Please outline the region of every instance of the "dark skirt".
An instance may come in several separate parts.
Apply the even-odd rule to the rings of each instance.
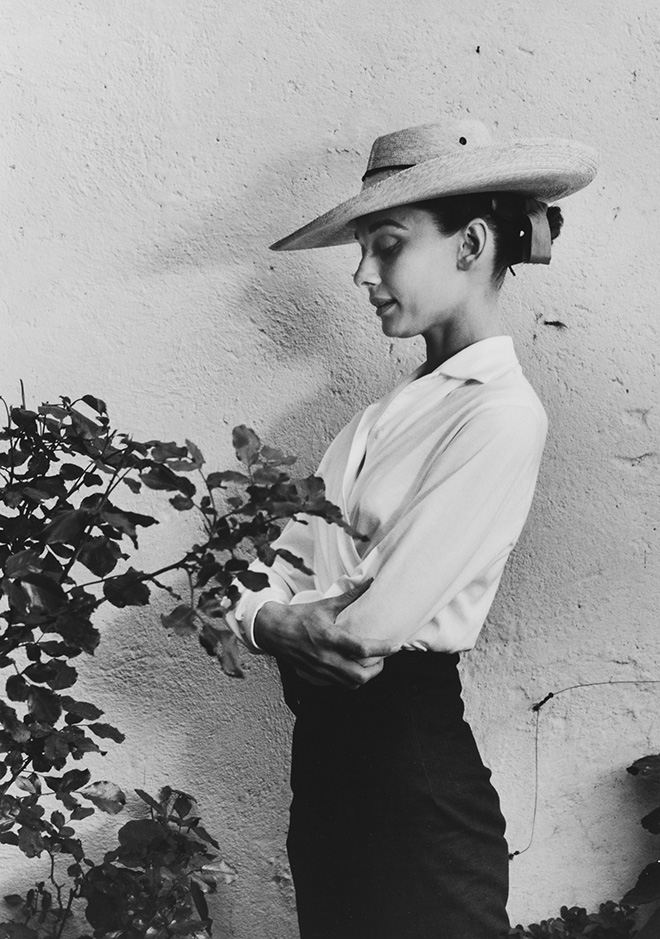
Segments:
[[[289,667],[280,665],[286,701],[297,716],[293,739],[291,784],[293,792],[287,847],[294,881],[301,939],[498,939],[507,935],[508,853],[499,801],[464,717],[456,654],[401,652],[387,659],[382,673],[359,690],[314,686],[298,677]]]

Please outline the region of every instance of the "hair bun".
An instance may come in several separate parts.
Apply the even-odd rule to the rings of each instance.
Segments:
[[[564,219],[560,206],[549,206],[547,209],[547,215],[552,241],[558,236],[564,224]]]

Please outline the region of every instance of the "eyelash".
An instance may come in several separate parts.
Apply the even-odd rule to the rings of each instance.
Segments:
[[[384,246],[377,246],[374,252],[382,257],[389,257],[393,256],[397,253],[399,249],[401,244],[399,241],[395,241],[392,245]]]

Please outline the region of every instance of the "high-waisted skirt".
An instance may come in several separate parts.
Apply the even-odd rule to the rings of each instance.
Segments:
[[[312,685],[280,663],[285,697],[296,717],[293,739],[291,784],[293,792],[287,846],[293,876],[301,939],[499,939],[507,934],[508,852],[498,798],[464,717],[456,654],[401,652],[385,660],[383,672],[358,690]]]

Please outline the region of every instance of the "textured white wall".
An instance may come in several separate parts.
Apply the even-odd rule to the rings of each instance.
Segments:
[[[232,459],[228,430],[237,422],[251,423],[271,442],[295,449],[310,470],[341,423],[420,361],[418,342],[389,344],[350,280],[356,260],[351,247],[286,256],[269,253],[265,245],[357,190],[373,137],[388,130],[468,111],[507,134],[576,136],[600,149],[603,164],[595,184],[565,204],[566,225],[549,269],[521,269],[502,294],[506,318],[529,376],[547,406],[552,427],[535,507],[477,649],[464,660],[469,711],[501,792],[513,850],[526,846],[533,808],[533,726],[530,705],[551,690],[585,681],[657,677],[659,435],[658,368],[658,196],[660,26],[657,1],[429,0],[254,0],[250,3],[105,0],[4,0],[0,10],[3,210],[0,308],[3,396],[17,400],[20,377],[31,401],[90,392],[107,399],[116,423],[138,436],[194,439],[218,467]],[[288,721],[269,662],[252,659],[246,683],[231,682],[195,647],[164,635],[155,610],[109,618],[101,651],[87,667],[87,689],[130,736],[97,770],[129,786],[156,787],[166,780],[193,791],[241,877],[217,902],[218,920],[236,938],[291,939],[296,933],[283,844],[286,819]],[[660,748],[657,689],[623,685],[573,692],[545,706],[541,722],[539,815],[533,846],[512,864],[512,918],[527,921],[574,902],[590,905],[624,891],[654,846],[636,822],[642,811],[623,768],[635,757]],[[146,548],[147,559],[172,558],[193,532],[172,510]],[[1,887],[17,885],[6,863]],[[561,319],[567,329],[543,325]]]

